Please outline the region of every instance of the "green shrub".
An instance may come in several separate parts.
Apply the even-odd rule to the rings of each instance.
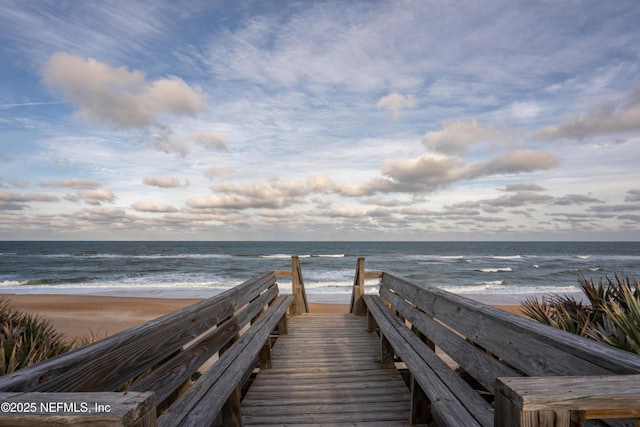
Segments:
[[[65,353],[74,348],[75,344],[67,341],[63,334],[56,332],[51,322],[47,320],[18,310],[9,306],[9,301],[3,297],[0,301],[0,375],[4,375],[34,364],[60,354]]]
[[[579,302],[568,296],[554,296],[543,298],[541,302],[535,298],[527,299],[521,306],[525,315],[542,323],[567,331],[597,340],[622,349],[640,354],[640,282],[631,280],[623,275],[616,274],[614,280],[606,277],[597,283],[582,276],[578,279],[580,286],[587,299],[588,303]]]

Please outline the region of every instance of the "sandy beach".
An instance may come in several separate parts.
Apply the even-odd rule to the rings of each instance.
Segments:
[[[77,337],[94,336],[98,338],[102,338],[143,323],[163,315],[195,303],[200,299],[179,299],[99,296],[77,295],[6,294],[2,296],[8,299],[13,307],[36,314],[51,321],[58,332],[64,333],[72,339]],[[309,303],[311,312],[334,313],[346,313],[350,309],[348,304]],[[519,312],[519,306],[499,306],[499,308],[515,313]]]

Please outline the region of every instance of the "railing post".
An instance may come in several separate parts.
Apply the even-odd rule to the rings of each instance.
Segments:
[[[640,375],[614,375],[610,376],[583,376],[517,377],[497,378],[495,388],[495,427],[534,427],[543,426],[566,427],[583,426],[586,419],[630,418],[640,416]],[[639,425],[637,419],[635,425]]]
[[[292,255],[292,267],[291,271],[292,279],[292,293],[295,299],[291,306],[293,315],[298,315],[309,312],[307,300],[299,262],[299,257],[296,255]]]
[[[365,285],[365,257],[360,257],[357,261],[356,271],[352,293],[351,303],[350,308],[350,312],[356,315],[366,315],[366,309],[362,300],[362,296],[364,295],[365,291],[364,287]]]

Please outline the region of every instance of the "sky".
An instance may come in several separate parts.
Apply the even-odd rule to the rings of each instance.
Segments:
[[[295,1],[89,1],[1,0],[0,5],[0,240],[640,240],[640,3],[636,0],[551,0]]]

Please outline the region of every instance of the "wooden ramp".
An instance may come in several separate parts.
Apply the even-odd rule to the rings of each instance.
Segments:
[[[288,335],[279,337],[272,350],[272,368],[260,371],[241,405],[243,421],[245,426],[272,425],[377,425],[381,426],[408,425],[410,413],[410,392],[396,369],[392,366],[381,365],[379,337],[374,333],[367,332],[367,317],[348,314],[304,314],[289,318]]]

